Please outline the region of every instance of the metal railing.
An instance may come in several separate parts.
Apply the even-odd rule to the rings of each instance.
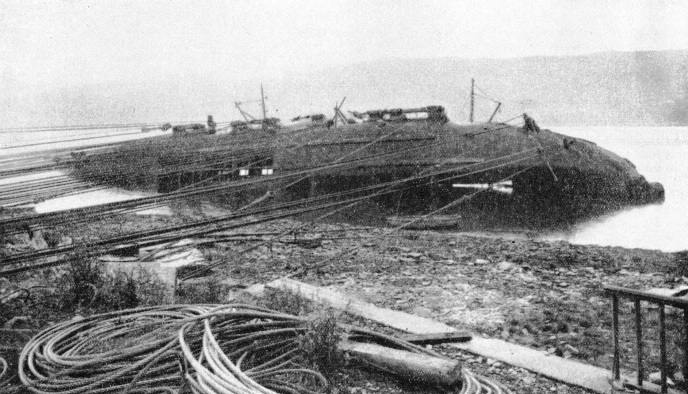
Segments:
[[[612,325],[613,344],[614,348],[612,372],[614,380],[620,381],[619,318],[619,297],[631,298],[634,302],[637,357],[637,385],[639,389],[643,389],[643,378],[644,372],[643,361],[641,300],[657,305],[659,314],[659,325],[661,393],[668,393],[666,330],[666,315],[665,306],[671,306],[683,310],[683,325],[686,331],[683,343],[684,358],[682,368],[684,378],[688,378],[688,300],[681,298],[664,296],[642,291],[610,285],[604,285],[605,293],[612,297],[612,306],[613,310]]]

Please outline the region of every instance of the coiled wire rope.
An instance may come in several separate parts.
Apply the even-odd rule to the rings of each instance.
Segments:
[[[106,313],[59,323],[39,333],[26,344],[19,357],[18,376],[24,387],[37,394],[126,393],[266,394],[278,393],[297,394],[312,394],[326,392],[329,383],[322,374],[303,363],[299,340],[308,330],[308,319],[245,304],[195,304],[146,307]],[[351,338],[375,341],[413,352],[437,355],[423,348],[393,337],[353,326],[339,324],[340,328],[348,332]],[[462,394],[509,393],[507,388],[463,369]],[[7,368],[3,362],[3,376]]]

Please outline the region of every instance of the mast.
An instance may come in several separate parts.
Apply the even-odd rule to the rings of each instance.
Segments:
[[[235,102],[235,105],[238,110],[247,123],[249,122],[249,117],[254,118],[249,114],[247,113],[239,106],[243,103],[239,102]]]
[[[494,111],[490,117],[488,121],[488,123],[491,123],[495,116],[499,111],[502,103],[501,102],[497,102],[497,105]]]
[[[471,78],[471,84],[470,101],[470,105],[469,122],[472,123],[474,122],[474,97],[475,93],[474,90],[475,86],[475,82],[474,78]]]
[[[265,100],[263,86],[261,83],[261,101],[263,116],[262,129],[265,130],[267,129],[266,118],[266,111]]]

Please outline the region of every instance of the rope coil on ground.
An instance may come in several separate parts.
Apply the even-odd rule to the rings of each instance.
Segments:
[[[462,372],[463,381],[462,388],[459,394],[493,394],[510,393],[510,391],[501,385],[486,378],[475,374],[469,370],[463,369]]]
[[[307,319],[244,304],[200,305],[175,305],[141,308],[112,312],[57,324],[39,333],[24,347],[19,359],[19,378],[25,387],[37,394],[123,393],[264,394],[280,393],[295,394],[315,394],[327,391],[328,382],[321,373],[305,366],[301,357],[300,340],[308,330]],[[353,337],[380,342],[413,352],[435,354],[420,347],[395,338],[356,327],[339,325]],[[462,394],[510,393],[501,386],[463,369]],[[0,357],[0,382],[8,370]]]

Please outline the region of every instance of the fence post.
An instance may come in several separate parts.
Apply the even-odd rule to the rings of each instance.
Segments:
[[[615,381],[620,379],[620,361],[619,338],[619,328],[618,315],[619,313],[618,296],[615,292],[612,295],[613,313],[612,326],[613,344],[614,348],[613,361],[612,373]]]
[[[642,317],[640,309],[641,305],[641,300],[637,298],[634,299],[635,311],[636,337],[637,349],[637,383],[639,387],[642,387],[643,381],[644,369],[643,371],[642,356]]]
[[[665,313],[665,305],[660,303],[659,308],[660,337],[660,362],[661,384],[661,393],[668,393],[667,378],[667,369],[666,360],[667,356],[666,352]]]
[[[683,374],[683,381],[684,389],[688,389],[688,384],[685,382],[688,382],[688,309],[683,309],[683,316],[684,338],[683,345],[684,349],[683,354],[683,366],[682,370]]]

